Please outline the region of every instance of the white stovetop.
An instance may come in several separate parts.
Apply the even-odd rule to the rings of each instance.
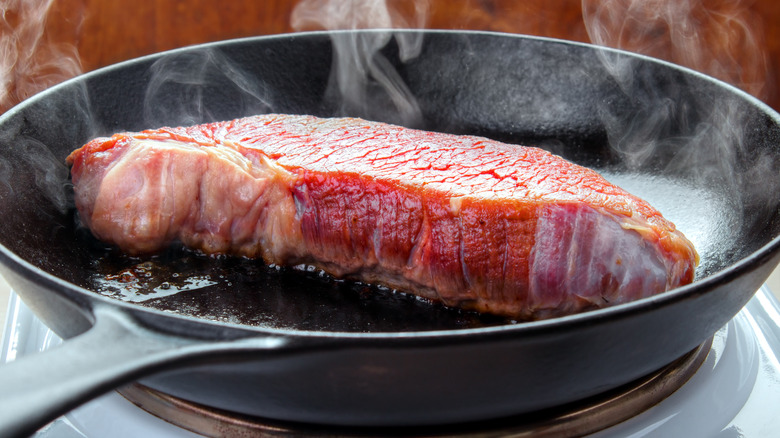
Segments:
[[[2,338],[3,333],[2,333],[8,311],[8,303],[10,292],[10,288],[3,278],[0,275],[0,338]],[[767,283],[771,291],[780,299],[780,267],[778,267],[771,275]]]

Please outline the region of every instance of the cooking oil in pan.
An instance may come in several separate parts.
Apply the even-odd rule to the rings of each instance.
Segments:
[[[96,256],[91,279],[91,289],[103,295],[155,309],[236,324],[288,329],[347,332],[389,332],[472,328],[515,323],[504,318],[449,308],[405,293],[378,286],[335,278],[309,266],[281,267],[242,257],[208,256],[175,246],[163,254],[141,258],[127,256],[116,250],[108,250]]]
[[[217,284],[209,275],[202,275],[182,276],[177,273],[170,273],[171,280],[167,281],[159,281],[162,272],[167,272],[165,268],[151,260],[147,260],[135,264],[115,274],[100,275],[93,277],[99,292],[108,295],[112,295],[124,301],[137,303],[168,296],[178,293],[199,289]]]

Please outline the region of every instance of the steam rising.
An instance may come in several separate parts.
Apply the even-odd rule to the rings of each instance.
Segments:
[[[268,91],[262,81],[245,72],[234,62],[217,50],[206,49],[192,52],[175,52],[163,57],[154,63],[150,70],[151,79],[146,90],[144,102],[144,119],[149,127],[188,125],[221,120],[225,111],[203,97],[213,93],[215,89],[220,94],[235,97],[230,100],[232,105],[240,107],[239,114],[258,114],[268,112],[272,107]]]
[[[762,37],[764,33],[762,19],[748,7],[749,1],[706,2],[695,0],[582,0],[583,17],[588,34],[592,42],[599,45],[623,49],[670,61],[710,75],[734,85],[761,99],[768,98],[771,85],[767,56],[763,49]],[[615,65],[616,73],[620,74],[621,66]]]
[[[758,42],[762,30],[760,19],[752,15],[742,2],[720,2],[713,6],[694,0],[669,1],[663,0],[609,0],[605,1],[583,0],[582,7],[586,28],[591,39],[595,44],[623,49],[669,60],[724,80],[758,97],[766,97],[768,70],[766,56]],[[636,109],[628,113],[601,105],[599,109],[607,130],[611,146],[622,155],[630,167],[638,167],[652,158],[659,147],[674,145],[680,149],[679,156],[673,165],[693,167],[714,176],[715,172],[723,178],[733,178],[737,174],[732,167],[736,156],[742,152],[744,139],[742,115],[733,102],[706,102],[707,96],[690,95],[685,97],[698,102],[700,107],[713,110],[696,126],[687,126],[686,108],[677,107],[682,100],[673,101],[671,93],[653,94],[654,87],[637,87],[645,78],[635,59],[608,52],[599,52],[602,62],[623,90],[630,91]],[[682,130],[695,133],[684,138],[676,137],[670,128],[676,125]],[[680,84],[680,93],[685,93],[688,85]],[[637,94],[636,90],[643,90],[645,94]]]
[[[4,111],[19,102],[51,86],[82,73],[81,63],[75,45],[66,41],[57,40],[46,33],[46,19],[54,0],[0,0],[0,69],[0,112]],[[80,10],[69,11],[73,19],[73,33],[77,33],[83,17]]]
[[[0,112],[4,112],[16,104],[47,88],[82,73],[80,60],[74,41],[83,20],[83,9],[71,8],[66,11],[57,11],[71,26],[54,34],[47,26],[47,17],[55,7],[54,0],[0,0],[0,98]],[[58,211],[65,212],[72,202],[68,188],[68,170],[60,157],[55,157],[50,148],[39,140],[20,135],[7,125],[8,131],[1,134],[5,143],[13,145],[35,183]],[[0,163],[0,177],[4,190],[12,191],[10,180],[13,176],[13,165],[3,159]],[[8,136],[14,136],[9,141]]]
[[[334,52],[334,60],[328,87],[329,98],[338,102],[340,115],[359,115],[371,119],[386,120],[410,126],[420,125],[422,117],[418,103],[391,63],[380,51],[393,37],[398,43],[400,60],[405,62],[419,55],[422,45],[421,36],[404,33],[392,33],[391,28],[423,28],[427,20],[428,1],[415,1],[410,18],[395,8],[390,8],[385,0],[352,1],[330,0],[302,0],[294,9],[291,19],[292,27],[297,30],[320,28],[327,30],[387,29],[379,32],[358,34],[350,33],[335,33],[332,37]]]
[[[630,112],[598,104],[599,114],[605,125],[610,145],[622,157],[629,168],[649,167],[660,149],[674,158],[665,165],[665,173],[691,175],[701,187],[722,187],[729,196],[728,202],[738,203],[737,211],[755,211],[754,217],[761,217],[777,208],[780,177],[772,168],[774,159],[769,153],[750,148],[744,122],[750,115],[743,114],[737,102],[721,99],[717,101],[706,95],[696,94],[689,83],[681,83],[677,77],[666,78],[670,87],[679,86],[679,93],[654,94],[654,87],[645,87],[642,82],[658,80],[646,76],[635,59],[611,52],[600,52],[601,59],[610,75],[631,98],[634,107]],[[695,0],[668,1],[662,0],[582,0],[582,10],[588,33],[593,43],[627,50],[669,60],[728,82],[760,98],[770,95],[768,64],[761,39],[763,32],[761,20],[742,1],[706,3]],[[750,216],[736,219],[761,228],[763,224],[751,224]],[[735,222],[726,229],[737,230],[741,225]],[[674,100],[669,96],[684,96]],[[697,108],[695,115],[690,108]]]

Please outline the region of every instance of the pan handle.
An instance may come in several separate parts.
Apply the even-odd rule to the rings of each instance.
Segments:
[[[278,351],[290,343],[288,338],[273,336],[248,338],[231,341],[213,341],[183,338],[151,331],[121,311],[110,307],[99,307],[93,310],[96,322],[88,331],[54,348],[0,366],[0,436],[7,437],[27,436],[72,409],[121,385],[184,362],[190,364],[204,359],[217,360],[221,354],[229,355],[261,351]]]

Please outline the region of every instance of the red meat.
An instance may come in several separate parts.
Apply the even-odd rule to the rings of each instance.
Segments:
[[[506,144],[478,137],[428,132],[357,119],[282,115],[264,115],[219,123],[127,133],[93,140],[69,156],[79,216],[97,237],[133,254],[160,251],[175,241],[205,252],[259,257],[277,265],[311,264],[336,276],[376,283],[455,306],[524,319],[561,315],[638,299],[691,282],[698,257],[691,243],[649,204],[604,180],[599,174],[537,148]]]

